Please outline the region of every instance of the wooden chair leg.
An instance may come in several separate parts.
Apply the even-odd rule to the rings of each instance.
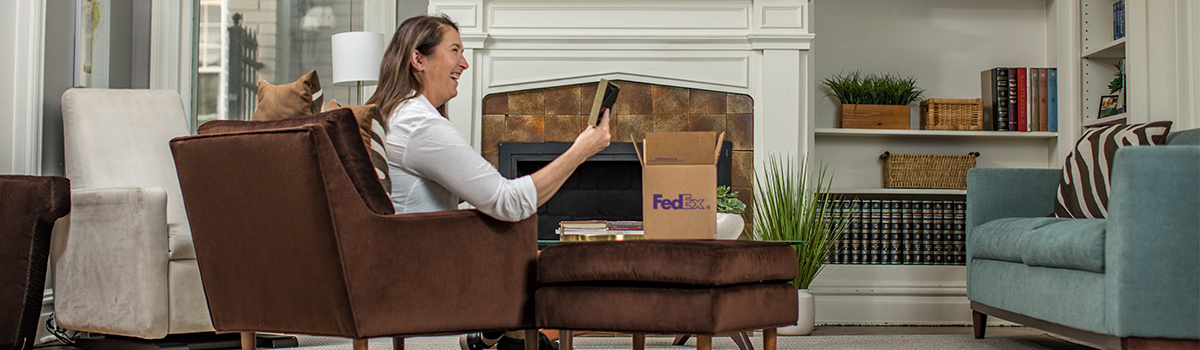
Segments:
[[[978,311],[972,310],[972,315],[974,338],[977,339],[984,339],[986,330],[987,318],[987,314],[982,313]]]
[[[674,345],[681,346],[685,345],[688,340],[690,339],[691,335],[689,334],[680,334],[682,335],[677,335],[672,343]]]
[[[729,333],[729,337],[733,340],[740,350],[754,350],[753,346],[747,334],[741,331],[737,332]]]
[[[256,350],[256,339],[255,332],[241,332],[241,350]]]
[[[355,350],[368,350],[369,339],[353,339],[352,342],[352,349]]]
[[[574,335],[572,330],[558,330],[559,336],[560,350],[573,350],[573,335]]]
[[[709,335],[697,335],[697,350],[712,350],[712,337]]]
[[[768,328],[763,330],[763,346],[764,350],[776,350],[777,332],[777,328]]]
[[[403,350],[405,347],[404,342],[405,338],[403,337],[393,337],[393,350]]]
[[[633,350],[645,350],[645,334],[638,333],[633,335]]]
[[[525,350],[539,350],[539,338],[537,329],[530,329],[524,331],[524,338]]]

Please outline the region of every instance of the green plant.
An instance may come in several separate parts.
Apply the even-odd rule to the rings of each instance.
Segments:
[[[1113,80],[1108,84],[1108,88],[1110,89],[1110,93],[1115,93],[1123,88],[1123,76],[1124,78],[1123,66],[1119,64],[1116,65],[1117,70],[1114,74]]]
[[[845,75],[838,74],[823,80],[823,84],[830,89],[842,104],[893,105],[906,105],[921,101],[924,90],[916,87],[917,80],[914,76],[904,77],[891,73],[881,75],[874,73],[864,74],[857,70]]]
[[[720,213],[741,214],[745,212],[746,205],[737,198],[739,192],[731,190],[730,186],[717,186],[717,211]]]
[[[812,281],[821,270],[826,259],[832,252],[850,220],[850,212],[834,210],[834,204],[841,196],[830,192],[832,170],[822,165],[814,187],[807,180],[807,165],[802,159],[798,173],[790,160],[774,155],[768,158],[765,172],[756,178],[753,236],[755,240],[774,241],[804,241],[805,245],[796,245],[799,273],[791,283],[799,289],[807,289]]]

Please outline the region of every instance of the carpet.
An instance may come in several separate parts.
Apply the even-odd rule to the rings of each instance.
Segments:
[[[791,336],[779,336],[777,342],[778,349],[809,349],[850,350],[873,349],[924,350],[933,349],[972,350],[1084,350],[1092,348],[1070,342],[1045,334],[1040,335],[1002,336],[976,340],[971,335],[957,334],[935,334],[931,335],[837,335],[797,337]],[[632,349],[632,337],[591,337],[581,336],[575,338],[575,350]],[[459,350],[457,336],[449,337],[422,337],[406,339],[406,349],[417,350]],[[350,339],[307,336],[297,336],[301,350],[351,350]],[[695,339],[689,340],[687,347],[673,346],[671,337],[659,336],[647,336],[645,349],[664,350],[680,350],[695,349]],[[737,346],[727,337],[713,338],[713,350],[737,350]],[[370,339],[369,349],[376,350],[392,349],[391,338]],[[755,349],[762,350],[761,337],[751,337]]]

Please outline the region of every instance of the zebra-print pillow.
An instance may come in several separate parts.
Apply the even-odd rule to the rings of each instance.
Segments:
[[[1115,154],[1119,147],[1164,144],[1172,122],[1167,120],[1142,124],[1122,125],[1113,125],[1089,130],[1077,141],[1073,152],[1067,156],[1063,168],[1063,173],[1058,190],[1053,216],[1065,218],[1103,218],[1107,216],[1111,171]]]

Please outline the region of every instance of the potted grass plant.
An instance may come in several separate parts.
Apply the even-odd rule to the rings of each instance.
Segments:
[[[841,104],[840,112],[841,128],[893,129],[910,129],[909,104],[921,101],[924,90],[916,87],[917,80],[914,76],[904,77],[891,73],[886,74],[862,73],[857,70],[848,74],[839,74],[823,80],[823,84],[836,96]]]
[[[753,239],[767,241],[802,241],[806,244],[795,245],[799,274],[791,283],[798,289],[799,313],[796,326],[779,328],[779,334],[792,335],[806,335],[812,332],[815,321],[815,308],[812,296],[807,289],[822,269],[827,258],[835,253],[835,247],[850,220],[851,212],[835,210],[835,205],[841,196],[830,192],[832,170],[822,165],[814,183],[808,182],[808,168],[802,159],[798,172],[791,160],[775,155],[768,158],[765,171],[756,178],[753,235]]]

